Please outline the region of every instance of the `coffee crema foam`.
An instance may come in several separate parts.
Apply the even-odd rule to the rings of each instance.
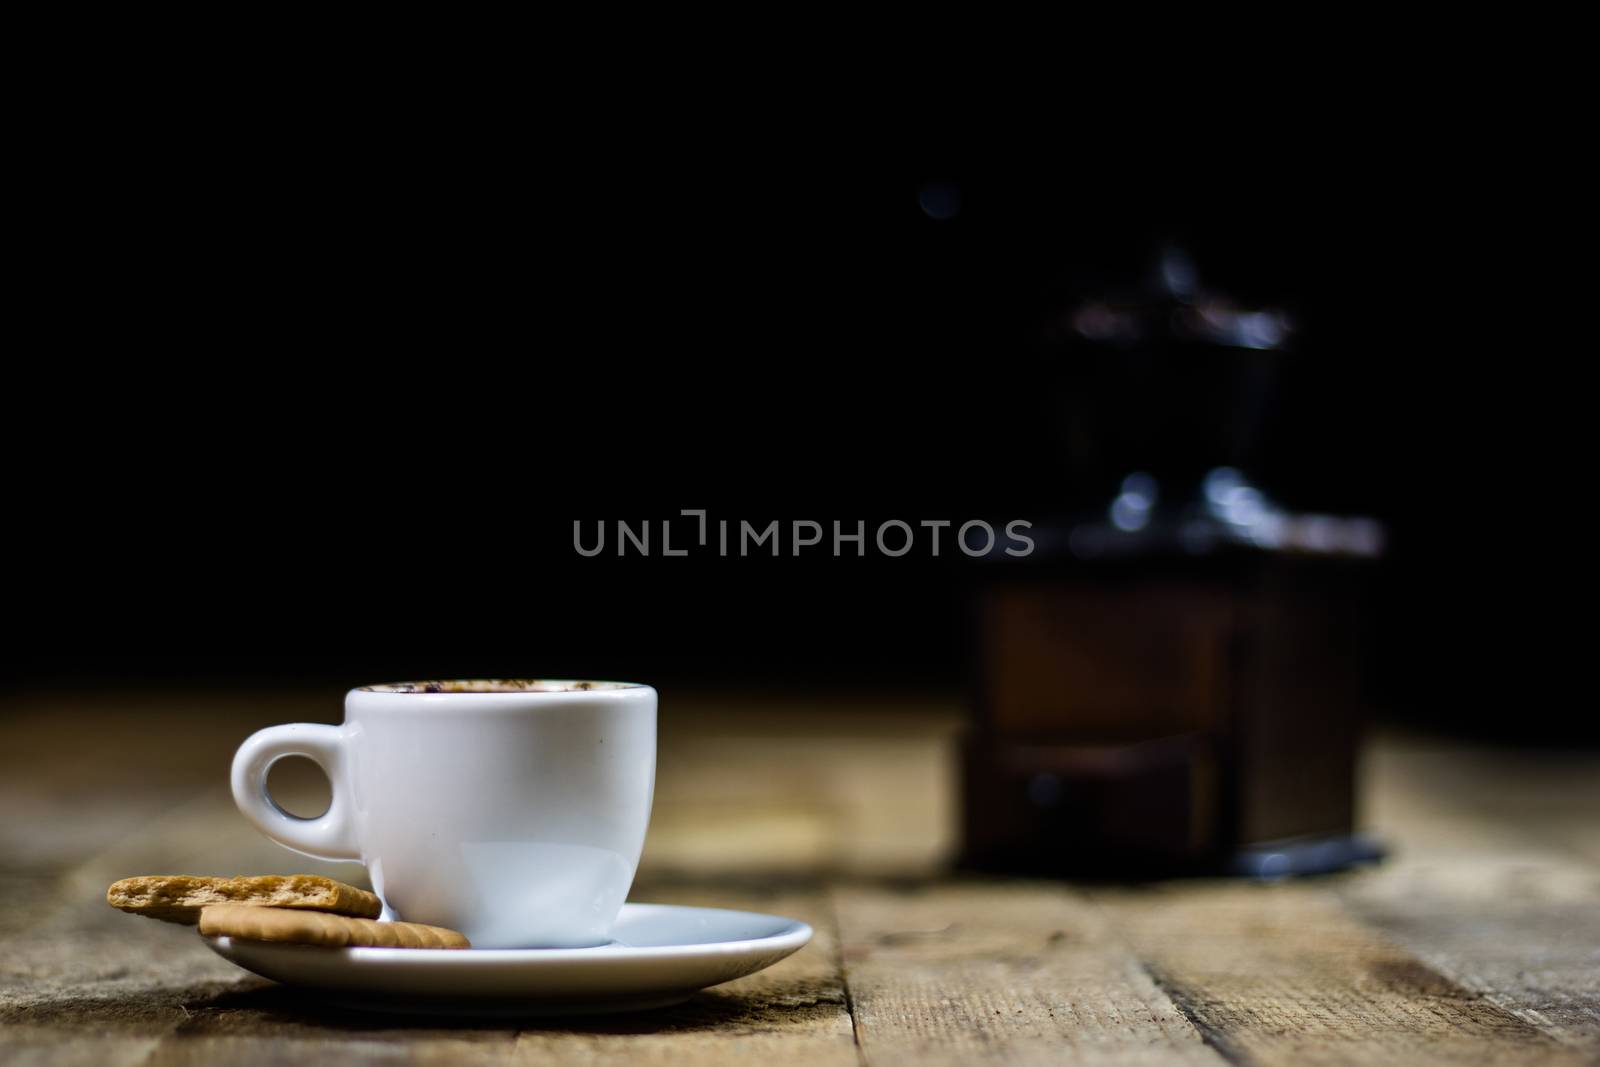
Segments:
[[[640,688],[636,683],[600,681],[504,679],[483,679],[479,680],[451,680],[406,682],[359,687],[359,691],[379,693],[476,693],[480,694],[555,693],[629,689]]]

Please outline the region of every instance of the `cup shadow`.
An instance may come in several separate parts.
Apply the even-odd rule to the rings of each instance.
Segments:
[[[250,1013],[258,1024],[296,1025],[349,1033],[384,1031],[526,1031],[569,1032],[603,1035],[690,1033],[760,1024],[781,1025],[831,1003],[832,996],[800,988],[755,996],[702,990],[679,1004],[604,1014],[553,1011],[547,1003],[523,1015],[515,1004],[499,1003],[484,1006],[466,1000],[441,1013],[438,1002],[410,1004],[400,999],[376,1008],[333,1002],[313,990],[271,984],[229,991],[192,1001],[185,1006],[197,1016],[230,1013]]]

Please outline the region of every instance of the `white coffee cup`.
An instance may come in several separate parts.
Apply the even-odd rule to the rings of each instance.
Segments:
[[[654,789],[657,693],[652,687],[630,683],[565,681],[463,681],[368,686],[348,693],[344,725],[296,724],[266,728],[246,739],[232,762],[232,790],[240,811],[268,836],[294,851],[320,858],[363,862],[389,917],[463,931],[476,948],[577,947],[605,944],[632,882],[646,833]],[[305,756],[321,766],[333,786],[328,812],[313,820],[294,817],[275,804],[266,787],[271,764],[287,756]]]

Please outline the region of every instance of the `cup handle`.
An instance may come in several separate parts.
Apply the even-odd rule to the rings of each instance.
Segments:
[[[327,860],[361,860],[351,815],[345,771],[344,728],[320,724],[290,724],[266,728],[251,735],[235,753],[231,774],[232,793],[240,812],[268,837],[293,851]],[[275,761],[290,756],[300,756],[312,760],[324,771],[332,786],[332,797],[328,811],[316,818],[299,818],[283,810],[270,795],[266,777]]]

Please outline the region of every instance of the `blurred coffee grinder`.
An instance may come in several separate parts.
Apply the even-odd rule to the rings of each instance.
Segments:
[[[1123,471],[1103,509],[1034,530],[1035,552],[1021,560],[999,556],[984,567],[976,594],[976,720],[966,753],[965,860],[987,869],[1119,876],[1222,871],[1263,878],[1328,871],[1378,857],[1377,846],[1354,833],[1354,790],[1367,577],[1385,536],[1373,519],[1289,512],[1275,505],[1245,473],[1278,367],[1293,339],[1294,324],[1284,311],[1245,309],[1199,286],[1187,256],[1169,249],[1160,259],[1154,283],[1132,298],[1083,300],[1063,316],[1061,405],[1071,432],[1092,438],[1101,468]]]

